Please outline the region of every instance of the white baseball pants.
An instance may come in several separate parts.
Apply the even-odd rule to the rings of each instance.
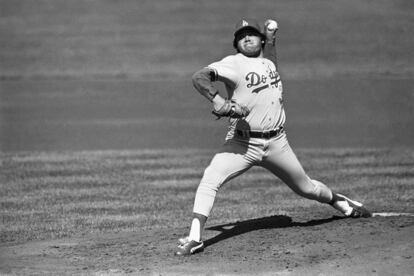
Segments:
[[[309,178],[291,148],[287,140],[285,132],[271,139],[253,138],[243,138],[235,137],[226,141],[218,153],[215,154],[210,164],[205,170],[196,193],[194,204],[193,212],[209,217],[213,205],[216,194],[221,185],[233,178],[243,173],[253,166],[261,166],[267,169],[289,186],[295,192],[303,197],[315,200],[324,203],[330,202],[332,198],[332,192],[327,186],[320,182]]]

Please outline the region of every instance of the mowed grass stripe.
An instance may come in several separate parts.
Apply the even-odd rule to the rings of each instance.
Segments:
[[[8,159],[16,163],[25,162],[29,163],[33,162],[37,164],[47,163],[66,162],[83,160],[88,161],[101,160],[105,159],[110,160],[124,160],[135,159],[144,160],[159,159],[157,160],[165,159],[170,160],[175,156],[177,157],[182,156],[182,157],[198,159],[200,156],[212,154],[211,150],[190,148],[188,149],[151,149],[129,150],[116,150],[94,151],[79,151],[71,152],[73,151],[55,152],[29,152],[7,153],[0,153],[0,156],[4,161]]]
[[[195,192],[203,172],[215,151],[191,149],[175,149],[170,151],[156,150],[68,152],[1,154],[0,213],[2,223],[0,237],[2,242],[23,242],[28,240],[83,235],[89,233],[131,231],[138,229],[173,227],[183,227],[182,221],[188,221],[192,208]],[[413,212],[414,196],[412,158],[413,150],[356,149],[336,150],[297,150],[298,157],[311,177],[325,182],[336,191],[344,193],[381,211]],[[284,213],[295,215],[310,211],[326,215],[330,208],[299,197],[277,178],[263,168],[252,168],[248,172],[224,185],[219,193],[210,223]]]
[[[128,169],[124,171],[114,171],[110,170],[98,172],[93,170],[71,171],[64,171],[57,173],[52,173],[48,171],[38,171],[34,173],[28,172],[24,172],[12,178],[7,179],[11,182],[16,183],[31,182],[32,184],[39,183],[38,179],[41,178],[43,183],[58,183],[60,182],[68,184],[78,182],[87,182],[96,181],[104,183],[111,181],[118,181],[125,178],[129,181],[131,181],[131,177],[137,181],[148,180],[159,180],[176,178],[185,179],[185,178],[199,176],[203,171],[193,167],[165,168],[154,167],[151,169],[146,169],[140,168]],[[109,179],[105,181],[105,176]]]
[[[9,168],[5,170],[3,165],[2,170],[6,185],[1,185],[5,194],[13,194],[21,191],[28,192],[48,188],[52,189],[56,187],[66,186],[74,188],[97,187],[101,187],[115,185],[127,185],[154,184],[159,186],[158,182],[165,183],[169,181],[178,181],[186,182],[188,179],[196,181],[201,175],[203,170],[201,169],[206,163],[199,165],[190,158],[180,158],[174,157],[170,159],[166,158],[160,159],[159,163],[152,161],[149,165],[146,161],[134,160],[135,165],[130,167],[131,161],[124,162],[125,160],[121,159],[109,165],[101,162],[94,162],[99,165],[93,167],[88,165],[89,160],[78,159],[76,166],[72,161],[66,165],[62,163],[57,167],[50,166],[48,161],[38,164],[35,170],[31,164],[27,167],[23,164],[16,166],[12,163],[8,166]],[[199,155],[198,160],[201,159]]]
[[[202,160],[203,155],[196,154],[196,152],[189,157],[185,154],[168,156],[167,154],[161,158],[157,157],[146,158],[142,159],[140,154],[137,158],[119,158],[115,155],[108,156],[104,155],[99,158],[92,154],[89,158],[83,157],[69,159],[64,162],[60,160],[56,162],[48,160],[33,160],[27,161],[26,158],[18,158],[2,157],[2,161],[1,171],[4,176],[11,179],[18,178],[38,177],[44,174],[54,176],[77,175],[87,174],[94,171],[101,173],[124,173],[133,170],[168,169],[197,166],[201,162],[205,164],[206,155]],[[83,156],[81,152],[79,156]]]
[[[404,148],[384,149],[386,148],[374,149],[360,149],[362,148],[346,149],[329,148],[325,149],[305,149],[301,148],[296,150],[296,153],[301,161],[307,164],[312,165],[316,164],[321,165],[325,165],[350,166],[355,165],[359,166],[363,165],[368,166],[374,166],[379,163],[383,165],[400,165],[404,166],[414,165],[414,152],[410,149]]]

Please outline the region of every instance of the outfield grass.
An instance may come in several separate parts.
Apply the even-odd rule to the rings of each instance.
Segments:
[[[10,242],[17,243],[33,240],[80,236],[90,233],[113,233],[146,229],[180,227],[187,225],[197,184],[213,153],[208,150],[148,150],[129,151],[32,152],[1,154],[0,214],[1,218],[0,239],[2,243]],[[342,149],[314,150],[309,149],[296,151],[309,175],[325,182],[334,189],[364,202],[375,211],[414,212],[414,151],[410,149],[391,150],[377,149]],[[298,219],[304,214],[314,213],[315,217],[330,217],[333,211],[325,206],[298,197],[262,168],[255,168],[242,176],[226,184],[218,195],[210,222],[217,223],[281,214],[288,214]]]
[[[400,76],[411,77],[414,72],[412,50],[413,6],[411,1],[396,1],[378,0],[374,1],[344,0],[283,1],[269,0],[254,1],[246,0],[222,0],[198,1],[177,0],[137,1],[133,0],[113,1],[52,0],[34,1],[1,0],[0,35],[1,48],[0,55],[0,78],[6,79],[119,78],[154,77],[160,79],[186,75],[234,51],[231,45],[235,22],[246,16],[260,19],[275,18],[280,23],[279,42],[280,65],[284,78],[297,79],[311,79],[338,76],[363,75]]]
[[[154,149],[183,148],[217,148],[223,141],[228,123],[227,119],[216,120],[211,113],[211,104],[192,87],[190,76],[173,80],[155,81],[129,80],[104,80],[84,81],[80,80],[6,81],[0,82],[3,89],[0,93],[0,151],[7,152],[32,151],[48,151],[117,150],[150,148]],[[284,96],[287,119],[285,126],[293,147],[374,148],[414,147],[414,118],[411,113],[414,108],[414,81],[410,79],[364,79],[355,78],[303,81],[292,81],[288,80],[284,82]]]

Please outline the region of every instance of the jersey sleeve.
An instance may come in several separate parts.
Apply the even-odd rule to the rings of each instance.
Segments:
[[[238,68],[237,63],[235,56],[227,56],[221,60],[208,65],[208,69],[209,68],[215,71],[216,76],[217,80],[221,81],[228,85],[233,86],[237,86],[240,80],[239,81],[240,76],[239,76],[237,68]]]

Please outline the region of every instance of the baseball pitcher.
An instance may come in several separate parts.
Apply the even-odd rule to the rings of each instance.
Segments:
[[[193,218],[188,236],[179,239],[179,246],[175,253],[181,256],[193,254],[203,250],[202,232],[212,209],[216,194],[221,185],[245,172],[253,166],[262,166],[279,178],[295,192],[306,198],[331,205],[345,216],[352,217],[371,217],[371,213],[360,203],[352,200],[342,195],[334,193],[322,182],[311,179],[306,173],[289,145],[284,128],[286,118],[283,101],[283,85],[277,68],[276,49],[276,33],[279,25],[273,20],[265,20],[263,32],[255,19],[242,19],[237,23],[234,34],[233,45],[237,53],[226,57],[219,61],[213,63],[195,73],[192,78],[194,86],[212,105],[212,113],[219,118],[224,117],[229,117],[229,129],[224,143],[205,170],[195,195],[193,211]],[[217,81],[224,83],[227,94],[227,98],[222,97],[213,83]]]

